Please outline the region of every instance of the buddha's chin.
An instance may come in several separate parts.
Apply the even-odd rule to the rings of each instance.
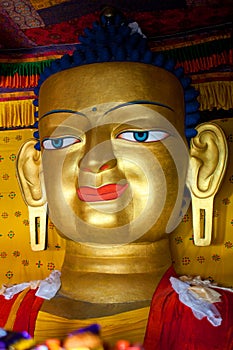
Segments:
[[[99,230],[105,231],[108,229],[118,229],[123,226],[126,225],[130,224],[130,218],[127,213],[121,212],[121,214],[118,213],[106,214],[102,212],[95,212],[92,216],[90,212],[88,216],[86,216],[83,223],[89,227],[89,229],[95,229],[95,228]]]
[[[131,240],[129,237],[129,233],[131,224],[131,220],[126,209],[126,212],[107,214],[103,212],[92,210],[88,211],[90,212],[81,213],[78,215],[73,215],[69,219],[67,216],[65,221],[59,220],[60,215],[52,220],[59,234],[63,237],[82,244],[97,244],[105,245],[124,244]]]

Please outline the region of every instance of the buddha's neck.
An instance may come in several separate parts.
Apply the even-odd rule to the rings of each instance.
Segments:
[[[70,241],[67,241],[65,257],[61,275],[62,285],[60,293],[65,296],[77,300],[85,301],[93,303],[124,303],[151,300],[154,290],[165,272],[171,265],[171,260],[168,239],[164,239],[157,242],[149,243],[136,243],[114,247],[95,247],[84,245]]]

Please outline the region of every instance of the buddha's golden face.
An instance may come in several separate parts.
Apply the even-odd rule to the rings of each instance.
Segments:
[[[188,162],[188,154],[182,137],[184,133],[183,106],[183,92],[178,80],[165,70],[144,64],[132,63],[103,63],[73,68],[50,77],[42,86],[39,98],[39,129],[43,155],[43,165],[45,185],[50,217],[61,234],[75,241],[99,244],[119,244],[137,241],[152,241],[159,240],[176,226],[180,213]]]

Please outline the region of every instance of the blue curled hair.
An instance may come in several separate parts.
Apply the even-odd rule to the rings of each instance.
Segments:
[[[137,31],[133,31],[129,25],[118,13],[110,19],[103,15],[100,18],[100,22],[94,22],[91,28],[86,28],[83,35],[78,37],[80,42],[72,55],[65,54],[63,57],[52,62],[52,64],[44,70],[40,77],[38,84],[34,91],[36,98],[32,103],[38,108],[38,99],[40,87],[45,80],[52,75],[61,71],[75,67],[94,63],[111,62],[123,62],[123,61],[144,63],[160,67],[174,74],[180,82],[184,90],[185,112],[185,133],[188,143],[197,133],[195,128],[200,117],[199,112],[199,104],[197,100],[199,93],[196,89],[190,86],[191,82],[190,78],[184,75],[183,67],[175,67],[175,61],[171,59],[166,60],[162,54],[157,54],[151,51],[148,45],[147,40],[143,34]],[[36,150],[40,150],[39,131],[34,131],[34,136],[38,141],[35,146]],[[36,121],[33,127],[38,128],[38,113],[36,110],[35,115]]]

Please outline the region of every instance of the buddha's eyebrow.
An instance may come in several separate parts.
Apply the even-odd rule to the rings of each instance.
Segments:
[[[170,106],[157,102],[145,100],[134,100],[136,101],[131,101],[124,103],[123,103],[112,108],[104,113],[104,115],[106,115],[111,112],[120,108],[127,106],[138,104],[147,104],[154,105],[166,108],[174,112],[174,111]]]
[[[40,117],[40,120],[45,117],[52,114],[61,113],[67,113],[80,115],[86,117],[86,115],[80,112],[67,109],[54,109],[56,110],[52,110],[47,112]]]

